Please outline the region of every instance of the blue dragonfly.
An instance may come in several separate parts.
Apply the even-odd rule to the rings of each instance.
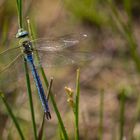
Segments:
[[[80,43],[80,40],[86,38],[87,36],[86,34],[82,34],[78,36],[80,37],[70,38],[64,36],[60,38],[52,39],[45,39],[41,38],[41,39],[30,40],[29,35],[27,31],[23,29],[19,29],[17,34],[16,36],[19,40],[19,45],[13,48],[8,49],[0,53],[0,60],[2,60],[0,63],[0,73],[1,75],[3,71],[5,71],[11,66],[20,58],[24,58],[24,59],[28,64],[31,70],[38,92],[39,97],[44,111],[46,115],[47,119],[51,119],[51,116],[48,104],[47,98],[46,98],[44,89],[37,70],[38,67],[44,65],[44,62],[47,67],[55,65],[74,63],[78,61],[84,60],[92,57],[93,56],[88,53],[76,52],[74,56],[73,54],[74,52],[64,50],[67,48],[70,48]],[[37,64],[35,61],[35,54],[39,52],[39,61]],[[5,64],[3,60],[6,60],[6,62],[8,58],[9,58],[10,62],[9,62]],[[55,63],[51,64],[54,59],[55,57]],[[8,57],[7,57],[7,54],[10,54],[11,57]]]

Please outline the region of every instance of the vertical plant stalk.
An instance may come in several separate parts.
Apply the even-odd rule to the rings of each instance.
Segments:
[[[24,59],[24,66],[26,78],[27,89],[29,100],[31,113],[32,123],[33,128],[34,132],[34,139],[37,140],[37,133],[35,121],[34,107],[33,106],[32,95],[31,90],[30,79],[28,71],[27,61]]]
[[[27,23],[29,35],[31,40],[33,40],[33,31],[31,27],[30,19],[28,17],[27,19]]]
[[[20,136],[21,140],[25,140],[24,136],[22,132],[18,122],[17,121],[17,120],[12,111],[5,98],[4,99],[4,95],[0,92],[0,97],[2,100],[6,108],[9,115],[13,121],[18,132]]]
[[[27,18],[27,23],[29,35],[31,40],[35,39],[34,38],[33,30],[31,25],[30,20],[31,19]],[[35,51],[35,56],[37,60],[37,62],[40,66],[40,70],[42,68],[43,69],[41,65],[40,64],[40,58],[37,50],[35,49],[34,53]],[[33,48],[35,48],[35,45],[33,41],[32,46],[33,44]]]
[[[22,0],[17,0],[17,4],[18,16],[19,28],[22,28],[23,26],[22,22],[23,24],[22,19]]]
[[[100,93],[100,116],[99,129],[99,137],[98,135],[99,139],[99,140],[103,140],[103,124],[104,110],[104,91],[103,89]]]
[[[64,124],[62,120],[62,118],[60,114],[56,103],[53,95],[52,91],[49,91],[49,93],[48,97],[50,98],[54,108],[58,121],[62,130],[62,133],[64,137],[64,140],[68,140],[68,137],[67,132],[65,128]],[[46,87],[49,88],[49,85],[48,80],[46,76],[43,68],[41,64],[40,66],[40,70],[45,83]],[[30,35],[31,39],[33,39],[33,34],[31,26],[30,21],[31,20],[27,19],[28,28]],[[36,57],[39,64],[40,64],[40,60],[39,55],[37,50],[36,53]]]
[[[58,131],[59,135],[59,139],[61,140],[65,140],[64,139],[62,131],[60,124],[57,125],[59,125],[58,128],[59,133]]]
[[[32,97],[31,91],[30,80],[29,76],[27,63],[25,59],[23,57],[24,61],[24,65],[26,80],[27,88],[29,100],[31,112],[32,122],[33,127],[34,135],[35,140],[37,140],[37,134],[35,120],[34,111]],[[18,14],[19,28],[22,28],[23,27],[22,12],[22,0],[17,0],[17,6]]]
[[[79,140],[79,104],[80,90],[80,81],[79,83],[80,79],[79,81],[80,77],[80,71],[78,68],[77,72],[76,81],[76,91],[75,104],[74,114],[75,116],[75,140]]]
[[[49,101],[49,98],[52,86],[53,80],[52,76],[51,79],[49,83],[47,94],[47,101]]]
[[[120,94],[120,114],[119,121],[120,119],[119,130],[119,140],[123,140],[124,134],[124,130],[125,116],[125,109],[126,95],[126,90],[124,89],[123,88]]]
[[[42,140],[43,136],[43,133],[45,121],[45,113],[44,113],[42,122],[41,127],[39,130],[38,135],[38,140]]]
[[[64,124],[62,120],[62,118],[59,111],[56,103],[52,92],[51,90],[49,95],[50,97],[48,98],[50,98],[54,108],[57,118],[61,128],[63,134],[64,140],[68,140],[69,139],[67,133],[66,129],[65,128]],[[41,71],[43,78],[45,82],[45,84],[48,89],[49,86],[48,81],[44,71],[43,67],[39,68],[41,69]]]
[[[26,78],[27,89],[28,93],[29,100],[31,112],[32,122],[33,127],[34,135],[35,140],[37,140],[37,134],[35,120],[34,111],[32,97],[31,91],[30,80],[29,76],[27,63],[25,59],[24,60],[24,66]],[[22,14],[22,0],[17,0],[17,4],[18,14],[19,28],[22,28],[23,27]]]

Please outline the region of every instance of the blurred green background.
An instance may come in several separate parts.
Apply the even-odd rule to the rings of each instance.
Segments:
[[[90,61],[85,62],[79,65],[78,64],[61,67],[44,69],[48,78],[52,76],[54,77],[54,81],[52,90],[55,94],[56,101],[60,110],[63,119],[71,140],[74,140],[73,119],[72,111],[67,102],[67,98],[63,87],[68,86],[75,90],[76,69],[80,67],[80,89],[81,93],[80,100],[80,140],[118,140],[120,137],[120,110],[121,94],[124,89],[126,99],[125,103],[124,124],[123,128],[124,132],[123,138],[127,140],[140,140],[140,98],[139,94],[140,90],[140,75],[140,48],[139,50],[140,40],[139,36],[140,32],[140,0],[109,0],[105,1],[101,0],[55,0],[51,1],[47,0],[23,0],[23,15],[24,27],[27,28],[26,18],[30,18],[34,33],[37,38],[64,35],[70,33],[86,33],[89,37],[78,46],[75,51],[82,50],[87,51],[94,54],[95,58]],[[8,72],[8,76],[5,72],[0,78],[0,90],[4,93],[7,100],[11,106],[13,111],[21,124],[27,139],[33,139],[29,106],[26,91],[26,84],[24,76],[22,64],[19,63],[12,66]],[[0,52],[16,45],[15,35],[18,29],[18,23],[16,1],[6,0],[0,0]],[[0,139],[5,140],[13,140],[20,139],[12,122],[7,114],[4,106],[1,101],[0,106]],[[58,124],[52,108],[52,121],[45,121],[45,130],[44,139],[54,140],[58,140]],[[33,99],[35,108],[37,127],[40,128],[40,121],[42,121],[42,109],[38,99],[37,92],[34,83],[32,82]],[[103,116],[102,138],[98,136],[101,133],[100,128],[100,99],[102,91],[104,93],[103,104],[104,111]],[[13,58],[12,55],[9,59]],[[1,62],[6,63],[1,60]]]

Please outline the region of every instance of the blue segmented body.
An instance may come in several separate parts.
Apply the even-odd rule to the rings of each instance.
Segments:
[[[28,63],[29,63],[29,65],[31,69],[33,77],[35,81],[39,96],[43,107],[45,113],[48,119],[51,118],[50,111],[49,112],[48,102],[46,98],[45,93],[43,88],[42,83],[39,76],[34,64],[33,58],[32,54],[27,54],[26,58]]]

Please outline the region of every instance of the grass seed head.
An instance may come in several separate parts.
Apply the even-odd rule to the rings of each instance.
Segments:
[[[67,101],[72,108],[74,107],[74,103],[73,98],[68,98]]]
[[[73,90],[71,88],[67,87],[65,87],[66,94],[69,95],[67,96],[72,98],[73,96]]]

